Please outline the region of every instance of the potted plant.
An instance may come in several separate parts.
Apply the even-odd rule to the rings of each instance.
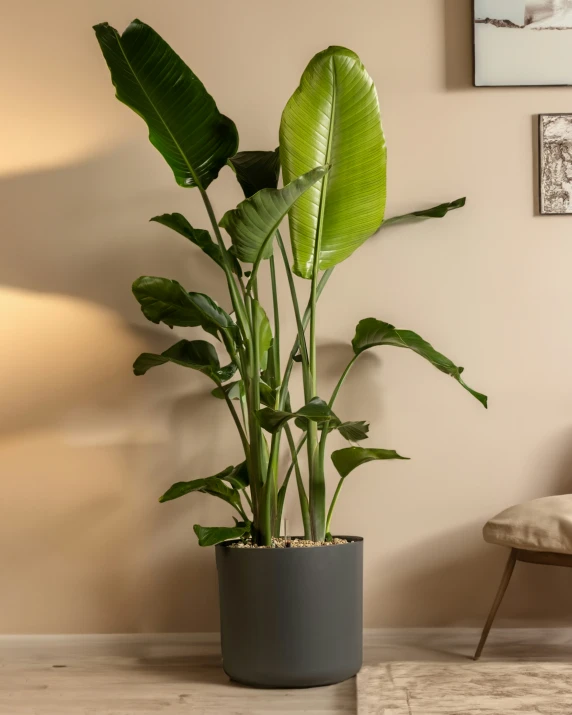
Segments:
[[[486,407],[486,398],[464,384],[461,369],[416,334],[372,317],[359,322],[352,342],[353,356],[328,400],[318,397],[317,304],[335,268],[376,232],[400,221],[441,217],[465,204],[463,199],[385,221],[386,149],[375,86],[356,54],[342,47],[330,47],[313,57],[282,115],[278,150],[238,152],[238,134],[235,124],[220,112],[200,80],[152,28],[136,19],[121,35],[105,22],[94,28],[119,98],[148,124],[150,141],[164,156],[181,188],[193,188],[204,202],[211,230],[193,227],[180,213],[164,214],[151,219],[179,233],[210,257],[224,273],[232,306],[230,315],[207,295],[189,291],[172,279],[144,276],[134,281],[133,292],[147,320],[173,327],[202,326],[211,340],[180,340],[161,354],[142,353],[133,364],[136,376],[169,362],[202,372],[214,382],[213,396],[224,401],[236,426],[245,458],[212,476],[175,483],[159,500],[165,502],[193,492],[206,493],[226,501],[235,513],[233,526],[193,526],[201,546],[216,546],[220,594],[223,664],[230,678],[260,687],[302,687],[333,683],[352,676],[360,669],[362,656],[362,538],[332,535],[332,515],[343,484],[356,467],[371,460],[404,459],[393,450],[362,447],[370,426],[364,421],[346,421],[335,412],[335,400],[350,370],[364,350],[386,345],[411,349],[457,381]],[[208,188],[225,166],[233,170],[247,198],[218,218],[208,197]],[[285,360],[280,345],[281,310],[277,287],[278,262],[284,270],[298,335]],[[279,539],[284,499],[293,473],[298,494],[304,534],[297,540]],[[350,444],[330,455],[340,480],[328,503],[326,492],[325,463],[328,435],[336,429]],[[261,270],[270,270],[273,303],[267,311],[259,298],[258,279]],[[305,404],[292,406],[289,387],[293,370],[299,366]],[[294,275],[311,282],[309,303],[301,307]],[[279,228],[288,217],[293,267]],[[280,474],[279,459],[284,442],[292,462],[285,475]],[[222,366],[212,340],[228,355]],[[284,186],[278,189],[280,169]]]

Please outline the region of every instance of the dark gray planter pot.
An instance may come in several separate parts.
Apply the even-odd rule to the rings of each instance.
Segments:
[[[235,549],[221,544],[215,547],[219,583],[223,668],[231,679],[253,686],[271,688],[295,688],[319,686],[340,682],[355,675],[362,665],[363,591],[363,538],[346,536],[351,543],[325,547],[279,549]]]

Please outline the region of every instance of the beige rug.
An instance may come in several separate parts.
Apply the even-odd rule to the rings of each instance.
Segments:
[[[572,665],[557,663],[531,663],[473,662],[463,663],[390,663],[364,667],[358,676],[358,715],[572,715]]]

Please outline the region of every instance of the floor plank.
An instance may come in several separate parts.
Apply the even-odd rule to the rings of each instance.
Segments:
[[[306,713],[313,715],[356,715],[356,685],[353,679],[334,686],[303,690],[255,690],[230,682],[221,669],[217,636],[202,635],[0,637],[0,715],[153,715],[166,713],[174,715],[256,715]],[[368,664],[391,661],[458,661],[470,658],[478,640],[478,631],[474,629],[423,629],[367,631],[363,660]],[[517,661],[526,659],[569,662],[572,656],[572,629],[498,629],[492,633],[482,659]]]

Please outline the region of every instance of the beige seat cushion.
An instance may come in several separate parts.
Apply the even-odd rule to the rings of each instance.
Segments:
[[[533,551],[554,552],[572,554],[572,495],[561,495],[537,499],[510,507],[492,518],[484,527],[483,534],[485,541],[503,546]]]

